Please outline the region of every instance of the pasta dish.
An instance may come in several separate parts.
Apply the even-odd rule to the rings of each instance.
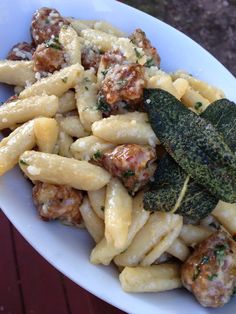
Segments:
[[[0,129],[7,133],[0,143],[0,176],[4,174],[18,164],[23,173],[32,183],[33,200],[41,220],[59,220],[65,224],[87,229],[95,244],[90,256],[91,263],[107,265],[114,263],[117,267],[122,288],[127,292],[156,292],[186,287],[204,307],[220,307],[229,301],[236,290],[236,105],[226,98],[222,90],[203,81],[182,70],[167,74],[161,67],[161,58],[143,30],[137,29],[129,36],[106,21],[77,19],[62,16],[56,9],[42,8],[33,13],[31,28],[32,43],[21,42],[12,47],[6,59],[0,61],[0,82],[14,86],[14,95],[0,105]]]

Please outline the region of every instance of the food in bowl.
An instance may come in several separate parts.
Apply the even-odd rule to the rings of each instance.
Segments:
[[[34,12],[31,28],[33,43],[19,43],[9,52],[8,59],[0,62],[0,81],[15,86],[16,94],[0,107],[1,129],[11,128],[12,133],[0,142],[0,171],[2,175],[18,163],[23,172],[33,183],[33,198],[41,218],[45,220],[59,219],[64,223],[86,228],[97,244],[91,253],[91,263],[109,265],[112,261],[119,267],[121,284],[125,291],[134,292],[164,291],[184,286],[192,292],[203,306],[219,307],[228,302],[235,289],[235,244],[233,240],[236,231],[231,219],[235,215],[236,167],[235,147],[236,105],[225,98],[222,91],[182,71],[167,73],[160,69],[160,57],[143,30],[137,29],[129,37],[106,22],[81,20],[62,17],[56,9],[43,8]]]

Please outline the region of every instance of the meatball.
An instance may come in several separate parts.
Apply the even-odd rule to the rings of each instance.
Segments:
[[[42,8],[38,10],[33,14],[31,26],[31,34],[34,41],[36,45],[38,45],[50,39],[52,35],[57,36],[59,35],[60,30],[63,25],[67,25],[70,23],[65,19],[63,18],[57,10],[50,8],[42,7],[44,8]]]
[[[232,238],[225,232],[220,230],[214,233],[209,237],[198,245],[193,253],[183,265],[181,273],[183,285],[194,294],[198,301],[205,307],[219,307],[228,302],[236,285],[236,245]]]
[[[47,221],[51,220],[58,219],[66,223],[74,225],[80,225],[82,220],[80,212],[80,206],[82,202],[83,196],[81,191],[72,188],[67,186],[54,185],[48,183],[36,182],[36,183],[33,189],[33,198],[35,206],[36,206],[40,216],[42,219]]]
[[[117,50],[112,50],[105,52],[103,56],[101,58],[102,67],[104,68],[105,72],[108,72],[105,70],[107,70],[112,66],[116,65],[117,64],[123,64],[126,59],[123,54],[120,50],[116,49]]]
[[[62,66],[65,62],[64,56],[64,52],[57,38],[57,36],[49,41],[45,44],[45,43],[39,45],[33,55],[34,67],[34,71],[39,72],[48,72],[52,73],[57,70],[60,70]]]
[[[107,73],[102,83],[101,89],[101,93],[104,97],[105,102],[113,108],[118,102],[122,101],[126,102],[127,106],[131,106],[134,111],[142,101],[143,91],[145,81],[144,80],[144,76],[142,66],[137,64],[132,63],[130,64],[124,64],[120,65],[118,64],[110,68]]]
[[[91,68],[95,68],[95,72],[97,72],[101,58],[101,56],[100,52],[98,48],[94,46],[86,46],[82,48],[81,57],[81,62],[85,70],[87,70]]]
[[[35,50],[35,48],[30,44],[26,42],[22,42],[13,46],[11,50],[9,52],[7,56],[7,59],[10,60],[15,60],[20,61],[22,60],[27,61],[32,60],[32,56]]]
[[[133,194],[143,187],[149,180],[153,176],[155,169],[155,164],[152,163],[156,160],[155,149],[150,146],[146,145],[128,144],[124,144],[126,145],[121,145],[104,153],[101,157],[101,163],[105,169],[106,169],[114,176],[119,177],[122,181],[125,187]]]
[[[142,48],[146,55],[147,55],[148,59],[146,63],[146,66],[160,66],[160,57],[156,49],[152,46],[150,41],[146,36],[145,32],[140,29],[136,29],[132,35],[130,37],[131,42],[140,48]]]

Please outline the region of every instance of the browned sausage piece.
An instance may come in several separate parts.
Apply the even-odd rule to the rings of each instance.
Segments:
[[[113,66],[117,64],[123,64],[126,59],[122,52],[118,49],[114,49],[116,50],[111,50],[104,53],[104,56],[103,54],[101,60],[102,66],[103,68],[108,70],[111,66]]]
[[[195,295],[196,299],[205,307],[218,307],[222,306],[229,301],[234,289],[236,285],[236,244],[230,236],[224,231],[221,230],[214,233],[209,237],[197,246],[194,252],[183,265],[182,270],[182,281],[184,286]]]
[[[145,53],[148,57],[148,59],[146,63],[146,66],[160,66],[160,57],[157,51],[157,49],[152,46],[150,41],[146,36],[145,32],[140,29],[136,29],[133,34],[129,37],[132,43],[139,47],[143,49]]]
[[[31,34],[36,46],[50,39],[52,35],[57,36],[59,35],[60,30],[64,24],[68,26],[69,22],[61,16],[59,12],[55,9],[44,7],[42,8],[38,10],[33,14],[31,26]]]
[[[82,202],[83,196],[81,191],[72,188],[67,186],[62,186],[39,182],[36,183],[33,189],[33,199],[40,216],[42,219],[47,221],[50,220],[58,219],[66,223],[74,225],[80,225],[82,220],[80,212],[80,206]]]
[[[85,46],[82,48],[81,57],[81,63],[83,66],[85,70],[87,70],[91,68],[94,68],[95,72],[97,72],[101,58],[101,56],[100,52],[98,48],[94,46]]]
[[[102,83],[101,89],[101,93],[104,98],[105,102],[111,107],[114,112],[118,102],[123,101],[130,107],[131,111],[138,109],[139,106],[142,101],[143,91],[145,81],[144,80],[144,76],[142,66],[134,63],[128,64],[117,64],[109,69]]]
[[[7,59],[10,60],[19,60],[17,61],[23,60],[25,61],[33,59],[32,58],[32,56],[35,50],[35,48],[30,44],[26,42],[20,42],[22,43],[18,43],[12,47],[7,56]]]
[[[101,159],[101,162],[104,168],[108,170],[113,176],[119,177],[122,181],[125,187],[133,194],[143,187],[149,180],[153,175],[155,170],[155,166],[153,163],[156,159],[155,149],[150,146],[146,145],[128,144],[118,146],[114,149],[105,152]]]
[[[34,71],[39,72],[48,72],[52,73],[57,70],[60,70],[63,64],[65,64],[64,53],[60,44],[57,38],[57,36],[46,43],[41,44],[37,46],[36,50],[33,56],[34,66]]]

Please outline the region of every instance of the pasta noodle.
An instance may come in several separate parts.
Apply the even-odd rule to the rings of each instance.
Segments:
[[[81,206],[80,207],[80,211],[83,218],[84,223],[88,231],[96,243],[97,243],[103,238],[104,234],[104,223],[96,214],[91,207],[91,206],[87,197],[85,197]]]
[[[70,26],[63,26],[59,34],[59,40],[62,45],[64,48],[66,55],[66,60],[69,66],[70,65],[77,64],[77,63],[81,64],[81,44],[78,36],[75,30]]]
[[[36,81],[35,74],[33,70],[33,62],[31,61],[17,61],[5,60],[1,60],[0,63],[0,82],[12,85],[23,86],[34,83]]]
[[[104,220],[105,201],[106,193],[106,188],[104,188],[94,191],[89,191],[88,193],[88,197],[91,205],[93,209],[98,216],[100,218]]]
[[[84,76],[82,76],[78,82],[78,84],[76,90],[76,103],[80,118],[80,120],[83,126],[86,131],[91,131],[91,127],[92,123],[102,118],[102,114],[101,113],[97,108],[97,96],[98,88],[94,71],[88,70],[89,71],[85,71]]]
[[[147,222],[143,227],[136,235],[133,240],[131,244],[126,251],[119,255],[114,259],[115,263],[120,266],[135,266],[139,264],[143,260],[147,253],[151,251],[168,232],[174,227],[176,220],[176,215],[168,213],[157,212],[151,215]]]
[[[134,197],[133,202],[131,218],[131,224],[129,228],[127,240],[122,248],[116,248],[113,244],[109,244],[105,238],[102,239],[91,252],[90,261],[95,264],[99,264],[100,263],[106,265],[110,264],[111,260],[117,255],[123,252],[132,242],[134,237],[145,224],[149,218],[150,212],[143,210],[143,192],[140,192]]]
[[[131,221],[132,204],[132,200],[128,192],[117,178],[112,178],[107,187],[105,205],[105,237],[109,245],[111,243],[117,248],[122,248],[126,242],[128,237],[128,232]]]
[[[67,91],[71,88],[74,87],[78,78],[83,72],[83,67],[79,64],[74,64],[59,71],[54,73],[50,76],[42,79],[38,81],[32,85],[28,87],[19,94],[19,98],[21,99],[33,96],[45,94],[50,95],[55,95],[59,97],[63,95]]]
[[[48,96],[38,96],[30,97],[25,99],[19,100],[4,104],[0,108],[0,130],[7,128],[15,124],[25,122],[38,116],[53,117],[58,109],[58,98],[55,96]]]
[[[231,204],[221,201],[220,200],[216,207],[212,213],[213,216],[217,218],[217,219],[232,235],[236,235],[236,214],[235,216],[236,210],[236,204]]]
[[[153,292],[164,291],[173,289],[178,288],[182,286],[180,278],[180,270],[178,266],[174,264],[164,264],[160,265],[154,265],[147,267],[140,267],[142,266],[134,267],[125,267],[121,273],[119,277],[122,287],[126,292]]]
[[[33,151],[25,151],[20,157],[20,166],[24,173],[32,180],[36,180],[49,183],[56,184],[66,185],[76,188],[74,189],[88,190],[86,191],[100,189],[108,183],[110,179],[110,175],[103,169],[97,166],[91,164],[85,161],[80,161],[55,155],[56,154],[49,154]]]
[[[131,143],[140,144],[148,144],[154,146],[159,143],[158,139],[148,123],[147,124],[148,119],[146,114],[137,112],[123,115],[110,116],[109,118],[105,118],[99,121],[93,123],[92,127],[92,131],[94,135],[112,143],[119,144]]]
[[[38,147],[41,152],[50,153],[52,153],[56,144],[57,139],[59,130],[58,125],[56,120],[51,118],[39,118],[35,120],[34,125],[34,134],[35,132],[36,143]]]
[[[12,168],[17,164],[19,156],[26,150],[32,149],[35,145],[34,125],[34,121],[29,121],[19,127],[14,131],[7,137],[3,139],[0,143],[0,175],[2,175],[6,172]]]
[[[71,145],[71,151],[74,157],[75,158],[81,160],[87,160],[87,161],[93,158],[93,157],[96,152],[100,152],[101,153],[109,149],[114,147],[114,144],[105,141],[95,136],[91,135],[91,136],[84,137],[77,140]]]

